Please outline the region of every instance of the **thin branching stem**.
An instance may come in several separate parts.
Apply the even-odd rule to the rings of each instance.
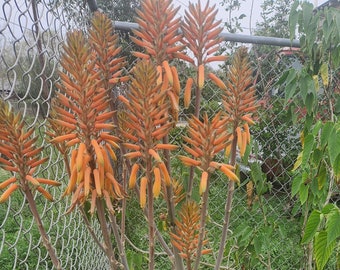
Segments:
[[[121,263],[122,263],[125,270],[129,270],[129,268],[125,251],[124,247],[121,241],[120,241],[124,236],[121,237],[119,233],[119,228],[117,224],[117,220],[115,215],[110,212],[109,215],[111,226],[114,236],[116,240],[117,248],[118,246],[119,255],[121,259]]]
[[[235,187],[234,188],[234,183],[233,181],[229,181],[228,186],[228,192],[225,210],[225,214],[224,219],[222,232],[218,255],[214,269],[216,270],[220,269],[221,264],[223,257],[227,236],[229,228],[232,205],[233,196]],[[236,152],[237,140],[236,127],[234,127],[233,138],[231,146],[231,152],[230,165],[235,165],[236,163]]]
[[[113,250],[109,232],[108,227],[106,223],[105,212],[103,200],[99,198],[96,199],[97,210],[97,214],[101,229],[102,232],[105,245],[105,252],[109,260],[110,266],[112,270],[116,270],[117,268],[117,262],[115,258]]]
[[[81,206],[79,206],[79,209],[82,217],[85,223],[85,225],[87,228],[93,239],[100,249],[105,253],[106,253],[106,251],[104,247],[100,241],[99,240],[93,229],[93,228],[90,223],[87,217],[83,207]]]
[[[201,91],[198,86],[198,81],[197,81],[195,89],[195,109],[194,116],[198,118],[199,118],[200,112],[201,95]],[[194,180],[194,172],[195,168],[191,166],[190,168],[188,185],[187,194],[187,199],[191,199],[192,195],[193,186]],[[196,77],[198,78],[198,73]],[[202,62],[201,60],[200,62]]]
[[[175,206],[174,201],[173,190],[172,185],[166,187],[166,192],[165,196],[167,204],[168,214],[168,219],[170,224],[170,228],[171,232],[175,233],[175,217],[176,219],[175,212]],[[183,260],[179,254],[179,250],[175,247],[173,247],[174,255],[174,261],[175,259],[174,265],[176,270],[184,270]],[[169,173],[171,176],[170,150],[164,150],[164,154],[166,162],[166,165]],[[168,144],[169,142],[169,135],[166,135],[163,139],[163,144]]]
[[[148,155],[146,167],[146,176],[148,180],[147,191],[148,208],[147,213],[149,229],[149,270],[153,270],[155,266],[155,233],[154,212],[154,199],[152,189],[153,189],[152,176],[151,172],[152,170],[151,157],[152,156]]]
[[[53,247],[46,232],[39,214],[36,205],[34,198],[30,189],[26,186],[25,190],[24,188],[23,190],[25,194],[28,204],[38,228],[39,231],[44,245],[49,255],[54,266],[57,270],[62,270],[61,265],[54,248]]]
[[[205,234],[205,229],[207,212],[208,202],[209,188],[210,176],[210,172],[208,175],[207,182],[207,186],[206,190],[203,194],[203,200],[201,208],[201,212],[200,223],[199,232],[197,249],[195,262],[194,267],[193,269],[196,270],[198,269],[200,262],[203,245],[203,242]]]
[[[155,237],[156,235],[157,239],[162,247],[163,249],[169,257],[170,259],[174,257],[174,253],[173,253],[168,245],[164,239],[164,238],[157,228],[155,223],[154,222],[155,233]],[[147,206],[143,209],[143,213],[146,218],[148,217],[148,208]],[[140,194],[140,192],[137,186],[135,188],[135,192],[138,200],[139,200]],[[127,239],[126,236],[125,239]]]

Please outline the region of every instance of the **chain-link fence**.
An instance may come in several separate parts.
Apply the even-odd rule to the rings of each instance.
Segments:
[[[60,198],[68,179],[61,155],[44,139],[46,119],[49,114],[50,102],[57,81],[61,46],[68,30],[85,28],[88,23],[90,14],[84,1],[68,1],[6,0],[1,4],[0,19],[0,97],[7,101],[17,110],[21,111],[28,126],[35,126],[37,134],[41,135],[39,143],[44,147],[44,155],[51,158],[38,170],[44,177],[62,182],[62,187],[50,189],[56,201],[52,203],[46,201],[37,194],[35,196],[44,225],[62,263],[62,269],[108,269],[107,259],[92,239],[78,211],[65,215],[70,203],[68,198]],[[249,158],[251,165],[241,166],[242,185],[236,190],[231,225],[231,239],[226,248],[225,255],[237,260],[237,256],[243,260],[253,260],[254,253],[258,262],[253,269],[298,269],[303,259],[303,250],[300,245],[301,233],[300,208],[295,208],[294,200],[290,195],[290,187],[292,180],[291,169],[300,150],[299,138],[301,127],[288,124],[282,90],[275,85],[283,71],[293,66],[298,69],[301,65],[299,59],[281,48],[268,45],[257,45],[252,47],[253,53],[254,76],[257,80],[258,97],[261,103],[256,126],[252,130],[254,149]],[[53,268],[31,214],[22,194],[18,193],[0,206],[0,269],[49,269]],[[136,269],[147,260],[147,225],[136,201],[130,198],[126,224],[128,259],[136,265]],[[224,213],[224,204],[227,192],[227,182],[218,175],[212,179],[210,191],[208,233],[211,247],[217,248],[219,243],[218,235],[222,225]],[[246,184],[253,176],[251,171],[253,163],[260,163],[261,174],[265,180],[261,196],[251,196],[247,190]],[[208,84],[202,98],[202,109],[212,113],[220,108],[220,93]],[[166,203],[159,203],[157,210],[159,230],[166,230],[166,225],[160,217],[166,212]],[[157,254],[157,269],[171,269],[167,259],[160,250]],[[185,127],[178,125],[172,133],[171,142],[178,143],[185,132]],[[185,177],[188,173],[176,159],[173,164],[175,178]],[[260,239],[256,239],[256,232],[265,230],[270,237],[260,245]],[[131,50],[131,43],[122,39],[123,54],[129,54]],[[190,112],[190,108],[180,112],[180,120],[184,121]],[[0,168],[0,180],[6,179],[10,176]],[[183,80],[187,76],[185,68],[178,67]],[[203,269],[211,269],[209,258],[202,265]],[[250,252],[250,247],[256,248],[256,240],[262,251]],[[258,56],[257,51],[266,46],[267,53]],[[251,208],[256,201],[261,207]]]

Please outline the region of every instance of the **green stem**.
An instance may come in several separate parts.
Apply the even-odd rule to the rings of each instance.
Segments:
[[[91,236],[100,249],[105,253],[106,253],[106,251],[104,247],[101,242],[100,242],[98,238],[93,230],[93,229],[87,217],[83,207],[84,206],[77,206],[79,207],[81,215],[88,230],[91,235]]]
[[[125,238],[122,234],[122,236],[119,235],[119,229],[117,223],[116,216],[111,213],[109,215],[112,229],[115,237],[121,261],[125,270],[129,270],[128,262],[127,261],[125,249],[123,245],[123,241],[122,243],[121,241],[122,238],[126,239]]]
[[[54,266],[57,270],[62,270],[61,265],[59,260],[53,247],[45,230],[42,221],[38,212],[34,198],[31,191],[28,187],[27,185],[23,190],[25,194],[26,198],[35,221],[37,225],[44,245],[49,255]]]
[[[176,233],[175,218],[176,218],[175,213],[175,205],[174,203],[173,188],[171,184],[170,186],[166,187],[166,192],[165,196],[167,205],[169,222],[170,224],[170,229],[172,233]],[[174,264],[176,270],[184,270],[184,266],[183,261],[180,255],[179,254],[179,250],[175,247],[173,245],[174,261],[175,259]],[[166,162],[166,166],[168,170],[169,175],[171,175],[170,151],[168,150],[164,150],[164,154]],[[168,135],[164,137],[163,141],[164,145],[169,143],[169,137]]]
[[[305,263],[304,268],[307,270],[312,270],[313,268],[312,264],[313,258],[313,246],[311,241],[304,249],[304,265]],[[301,238],[303,237],[305,230],[309,214],[309,209],[308,198],[306,204],[305,202],[305,207],[303,225],[303,229],[301,234]]]
[[[196,81],[195,98],[195,111],[194,113],[195,117],[199,118],[200,108],[201,96],[201,92],[198,86],[198,81]],[[194,167],[190,167],[189,178],[187,192],[187,199],[190,199],[192,196],[194,173]],[[197,72],[197,76],[198,78],[198,74]]]
[[[103,201],[101,198],[97,198],[96,201],[97,209],[97,213],[101,229],[103,236],[105,246],[104,247],[106,255],[109,259],[110,267],[112,270],[116,270],[118,265],[116,260],[114,254],[111,241],[109,231],[106,222],[104,206]]]
[[[149,270],[153,270],[154,269],[155,261],[154,256],[155,258],[155,233],[154,212],[154,207],[153,202],[154,204],[153,191],[152,193],[153,187],[152,175],[151,173],[152,167],[151,160],[151,156],[148,156],[147,160],[146,169],[146,176],[148,180],[147,192],[148,206],[147,213],[149,229]]]
[[[209,187],[210,177],[210,173],[208,173],[207,184],[206,190],[203,194],[203,200],[201,208],[200,225],[199,230],[199,234],[197,248],[196,257],[194,267],[193,269],[196,270],[198,269],[202,252],[203,244],[205,234],[205,230],[207,211],[208,203]]]
[[[215,266],[214,270],[219,270],[220,268],[223,257],[224,251],[225,246],[229,228],[232,205],[233,196],[235,187],[234,186],[234,182],[229,180],[228,187],[228,192],[226,204],[225,209],[225,213],[222,231],[220,246],[219,248],[218,255]],[[236,163],[236,153],[237,139],[236,128],[234,128],[232,145],[231,146],[231,152],[230,165],[235,165]]]

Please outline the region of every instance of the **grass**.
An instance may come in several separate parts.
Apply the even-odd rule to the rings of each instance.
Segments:
[[[231,218],[231,226],[225,254],[226,259],[222,264],[239,269],[265,269],[270,257],[271,269],[300,269],[303,258],[303,250],[300,244],[300,237],[302,225],[302,217],[292,214],[285,206],[291,202],[288,194],[271,192],[263,196],[263,208],[259,203],[255,203],[252,208],[248,208],[245,189],[244,185],[236,190]],[[51,269],[51,264],[44,248],[41,243],[40,236],[24,198],[17,190],[8,202],[0,205],[0,264],[2,269]],[[69,198],[59,199],[61,194],[65,187],[65,182],[60,188],[53,188],[52,192],[57,200],[55,203],[47,203],[39,194],[37,198],[38,209],[43,217],[44,223],[55,246],[65,269],[77,269],[81,266],[87,265],[87,269],[99,269],[104,267],[106,260],[92,241],[78,213],[73,213],[67,216],[63,215],[67,209],[69,202]],[[127,236],[134,246],[126,242],[127,255],[131,269],[147,269],[148,229],[146,220],[132,191],[128,203],[126,230]],[[215,175],[211,182],[207,229],[211,247],[216,251],[218,249],[220,232],[224,213],[227,185],[226,179],[219,175]],[[44,151],[44,155],[51,156],[49,163],[44,164],[40,171],[45,177],[58,180],[63,179],[66,173],[61,162],[57,162],[60,158],[52,148],[47,147]],[[164,236],[165,240],[169,242],[167,223],[161,217],[166,211],[166,205],[163,200],[157,199],[155,209],[155,218],[157,226]],[[176,159],[172,159],[173,173],[176,179],[186,182],[189,169],[182,166]],[[157,244],[156,267],[158,269],[170,269],[170,264],[168,259]],[[201,269],[212,269],[210,265],[214,264],[214,255],[206,255]],[[0,169],[0,182],[11,176],[5,171]],[[335,258],[332,258],[325,269],[335,269]],[[199,201],[199,195],[194,191],[194,198]],[[198,179],[195,183],[195,190],[198,190]]]
[[[34,268],[38,263],[39,256],[46,257],[46,253],[45,250],[40,250],[39,243],[34,243],[33,239],[38,240],[40,236],[37,228],[34,223],[33,218],[23,196],[20,191],[16,191],[11,197],[9,201],[3,204],[0,204],[0,220],[3,221],[0,225],[1,236],[3,245],[2,247],[0,259],[0,265],[5,269],[19,269],[24,268],[25,265],[30,268]],[[1,170],[1,180],[8,178],[8,174]],[[42,263],[47,260],[41,260],[40,263]],[[51,267],[48,261],[47,266]],[[40,211],[42,206],[39,204]],[[39,255],[40,251],[42,254]]]

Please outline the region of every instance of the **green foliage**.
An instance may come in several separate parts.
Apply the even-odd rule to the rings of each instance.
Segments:
[[[328,195],[328,188],[330,184],[339,181],[338,171],[340,158],[340,140],[339,123],[328,122],[324,123],[318,121],[315,125],[311,126],[311,131],[307,135],[302,136],[303,146],[302,152],[300,153],[294,166],[293,170],[297,172],[293,181],[292,188],[292,197],[299,193],[301,205],[305,203],[307,199],[315,205],[321,205]]]
[[[339,103],[339,93],[336,91],[331,91],[336,83],[332,75],[337,72],[340,64],[340,36],[337,25],[340,20],[339,10],[331,7],[326,7],[322,9],[313,9],[313,5],[305,1],[301,2],[295,0],[289,18],[289,26],[291,34],[291,38],[295,37],[296,28],[300,36],[301,50],[304,54],[304,67],[300,70],[293,69],[282,75],[285,77],[286,93],[286,102],[292,102],[292,106],[305,106],[308,114],[321,118],[332,117],[333,113],[339,112],[332,107]],[[320,98],[326,98],[331,102],[332,106],[327,108],[324,103],[320,102]],[[294,101],[290,100],[294,97]]]
[[[262,21],[257,24],[256,35],[260,35],[273,37],[277,37],[284,38],[289,37],[289,30],[287,16],[291,8],[293,0],[281,0],[277,1],[271,0],[266,0],[261,3],[262,12],[261,13]]]
[[[105,13],[108,14],[108,17],[113,20],[120,21],[124,21],[133,22],[133,19],[136,14],[135,13],[135,9],[140,7],[140,1],[138,0],[127,0],[123,1],[115,0],[113,1],[97,0],[98,7]]]
[[[225,6],[225,11],[227,12],[228,16],[225,23],[225,27],[226,27],[228,32],[233,33],[240,31],[242,32],[243,30],[241,27],[241,20],[247,16],[245,14],[241,14],[236,16],[233,16],[233,12],[237,11],[240,9],[241,5],[245,0],[223,0],[221,3],[222,6]]]
[[[289,19],[289,25],[291,33],[291,38],[295,37],[295,31],[297,27],[300,36],[301,50],[304,55],[304,64],[301,70],[292,69],[284,74],[280,80],[284,80],[285,90],[285,102],[297,116],[292,120],[304,122],[304,128],[301,136],[302,150],[298,156],[293,169],[296,174],[292,186],[292,196],[299,195],[300,204],[305,206],[304,216],[307,221],[303,229],[304,233],[301,243],[307,244],[313,241],[314,249],[313,253],[317,269],[323,269],[335,250],[337,240],[340,234],[339,223],[339,210],[337,206],[328,204],[333,194],[334,187],[339,184],[340,150],[339,111],[335,109],[340,100],[333,74],[337,74],[340,61],[339,32],[336,23],[340,17],[337,9],[326,7],[320,9],[314,9],[312,4],[305,1],[301,2],[295,0]],[[311,252],[306,256],[311,257]]]
[[[322,211],[313,210],[311,214],[308,219],[306,226],[304,235],[302,239],[303,244],[310,242],[314,239],[314,254],[318,270],[322,270],[325,266],[329,259],[336,246],[336,244],[340,237],[340,209],[336,205],[332,204],[328,204],[323,207]]]

